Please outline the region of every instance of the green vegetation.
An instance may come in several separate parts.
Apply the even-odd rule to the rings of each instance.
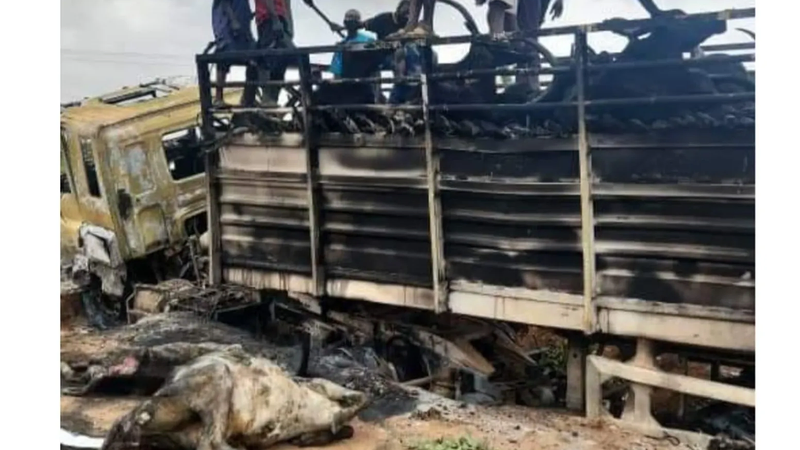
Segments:
[[[412,445],[408,448],[411,450],[491,450],[486,443],[478,441],[469,437],[461,437],[456,439],[440,438],[435,440],[425,441]]]
[[[551,368],[557,371],[561,371],[566,366],[567,352],[567,343],[561,343],[547,347],[544,351],[541,358],[540,363],[543,366]]]

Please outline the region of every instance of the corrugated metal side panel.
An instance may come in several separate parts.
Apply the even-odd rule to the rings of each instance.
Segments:
[[[394,148],[367,145],[358,148],[330,146],[321,147],[319,157],[319,178],[321,186],[321,238],[326,274],[331,277],[430,287],[431,279],[424,154],[416,149]],[[259,142],[250,139],[241,139],[221,150],[219,177],[221,189],[220,201],[223,266],[311,275],[311,269],[305,169],[305,151],[299,138],[287,136]]]
[[[682,135],[592,136],[598,284],[599,295],[754,310],[755,150],[753,133],[680,134]],[[435,142],[441,153],[441,183],[445,255],[448,279],[485,285],[580,294],[582,286],[577,142],[572,138],[505,141],[440,139]],[[319,156],[322,242],[326,274],[330,277],[426,287],[432,284],[424,152],[421,139],[325,136]],[[226,268],[249,268],[307,275],[311,273],[305,174],[305,152],[298,136],[240,140],[222,150],[219,173],[223,264]]]
[[[754,311],[755,151],[753,134],[697,134],[679,135],[593,136],[591,144],[594,180],[595,240],[599,295],[666,302],[721,306]],[[579,294],[583,291],[577,144],[568,140],[497,143],[479,148],[444,149],[442,159],[443,206],[445,225],[445,251],[449,278],[507,287],[562,291]]]

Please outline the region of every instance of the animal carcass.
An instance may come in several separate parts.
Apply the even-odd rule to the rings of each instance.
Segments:
[[[187,364],[203,355],[225,350],[238,345],[250,354],[271,360],[294,375],[304,373],[307,360],[307,342],[285,346],[255,339],[244,331],[216,322],[207,321],[188,312],[174,312],[145,316],[135,324],[100,332],[96,332],[69,337],[62,341],[62,379],[65,386],[61,393],[72,395],[82,395],[102,393],[150,395],[164,383],[176,367]]]
[[[152,397],[115,422],[103,443],[102,450],[124,450],[129,448],[207,450],[229,450],[235,448],[266,448],[278,442],[291,441],[296,443],[317,445],[352,436],[352,428],[346,425],[367,403],[368,397],[363,393],[347,389],[326,380],[314,379],[295,381],[285,371],[265,358],[250,355],[240,348],[233,348],[226,351],[207,354],[176,370],[173,375]]]

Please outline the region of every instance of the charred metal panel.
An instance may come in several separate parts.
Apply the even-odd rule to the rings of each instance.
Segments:
[[[752,132],[672,134],[616,136],[592,135],[589,143],[592,148],[596,266],[598,296],[754,310],[755,148]],[[449,280],[455,285],[467,284],[580,295],[584,286],[577,139],[488,140],[443,139],[434,141],[441,156],[441,194],[445,258]],[[321,236],[326,273],[333,278],[432,288],[424,145],[421,139],[329,135],[321,137],[319,153]],[[220,220],[225,271],[238,269],[311,274],[304,151],[300,138],[286,137],[265,139],[242,138],[220,151]]]
[[[527,139],[515,141],[497,141],[473,147],[465,145],[448,145],[442,152],[443,203],[444,217],[445,252],[450,278],[454,281],[542,291],[552,291],[580,294],[582,290],[581,223],[577,139]]]
[[[755,144],[753,132],[732,132],[726,133],[688,133],[671,137],[667,135],[622,139],[605,138],[603,144],[594,147],[593,160],[594,183],[599,187],[613,183],[629,186],[644,185],[660,191],[661,199],[651,195],[629,195],[608,193],[595,197],[595,212],[597,241],[598,285],[600,295],[658,301],[664,303],[684,303],[726,307],[755,312],[755,300]]]
[[[321,207],[320,231],[325,272],[331,276],[356,280],[376,281],[430,287],[430,252],[425,185],[425,159],[421,149],[380,145],[381,141],[333,138],[321,143],[318,157]],[[301,139],[287,135],[280,138],[243,137],[221,150],[220,169],[217,176],[220,183],[220,215],[223,265],[227,268],[256,269],[311,274],[311,267],[305,171],[306,155]]]

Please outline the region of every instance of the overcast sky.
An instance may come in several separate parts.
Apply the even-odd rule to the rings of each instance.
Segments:
[[[213,37],[211,29],[211,0],[61,0],[61,102],[105,93],[126,85],[131,85],[161,77],[194,74],[193,56],[201,51]],[[636,0],[566,0],[563,17],[545,26],[565,25],[599,21],[613,17],[640,18],[646,15]],[[317,15],[300,0],[292,0],[297,45],[334,44],[338,39]],[[334,20],[341,20],[346,10],[352,8],[360,9],[364,18],[395,8],[397,0],[315,0],[316,5]],[[678,8],[688,12],[698,12],[732,8],[755,7],[755,0],[661,0],[657,3],[663,8]],[[467,33],[456,12],[447,6],[440,6],[437,10],[435,27],[437,34],[443,36]],[[625,42],[615,36],[592,34],[589,43],[597,50],[618,51]],[[571,41],[565,37],[542,41],[557,55],[567,55]],[[475,6],[474,0],[462,0],[482,29],[486,31],[485,8]],[[454,61],[464,54],[464,48],[438,49],[441,62]],[[726,35],[713,38],[713,43],[746,41],[749,37],[736,31],[729,31]],[[734,24],[756,31],[752,19]]]

